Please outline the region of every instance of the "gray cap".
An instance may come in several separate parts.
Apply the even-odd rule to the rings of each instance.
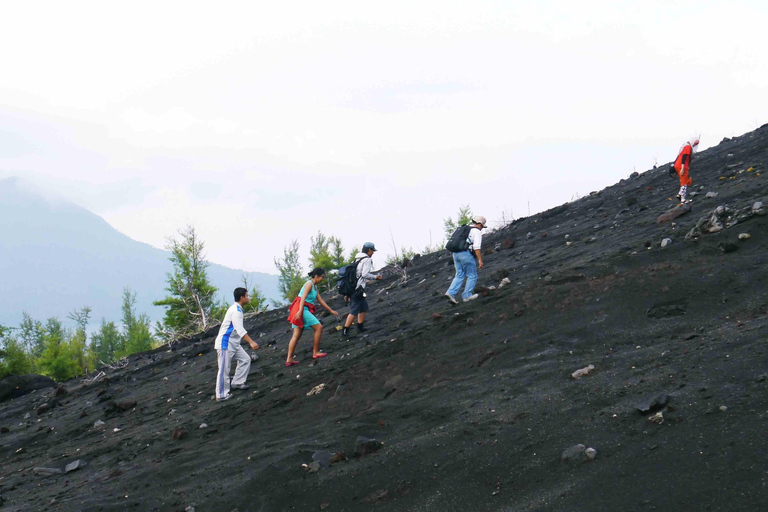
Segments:
[[[366,242],[363,246],[363,251],[371,250],[375,251],[378,249],[376,249],[374,244],[370,242]]]

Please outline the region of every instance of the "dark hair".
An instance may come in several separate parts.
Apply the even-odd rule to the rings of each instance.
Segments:
[[[316,267],[308,274],[310,278],[313,278],[317,276],[323,276],[326,274],[325,270],[321,267]]]
[[[248,292],[246,288],[240,287],[239,287],[234,290],[234,296],[235,302],[239,302],[242,297],[246,296]]]

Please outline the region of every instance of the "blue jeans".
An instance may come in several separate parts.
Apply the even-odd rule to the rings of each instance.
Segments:
[[[477,271],[475,259],[469,251],[453,253],[453,258],[456,271],[456,274],[447,292],[449,294],[456,297],[466,276],[467,279],[462,297],[465,299],[473,294],[474,287],[477,281]]]

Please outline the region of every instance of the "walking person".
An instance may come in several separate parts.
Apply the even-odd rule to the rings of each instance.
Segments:
[[[289,310],[289,320],[293,327],[292,337],[289,343],[286,363],[287,367],[293,366],[299,363],[294,357],[296,345],[304,330],[313,330],[313,359],[320,359],[328,354],[320,351],[320,343],[324,327],[314,315],[317,302],[334,316],[338,316],[337,312],[328,306],[317,291],[317,285],[324,280],[326,274],[324,268],[318,267],[309,272],[309,279],[303,286],[299,294],[294,301]]]
[[[692,180],[690,176],[690,166],[693,154],[699,143],[699,137],[693,137],[682,146],[676,159],[670,171],[671,176],[673,170],[679,176],[680,184],[680,189],[677,196],[681,203],[690,202],[687,198],[687,189],[692,184]]]
[[[483,269],[483,262],[481,250],[482,246],[482,229],[488,226],[484,216],[474,216],[469,225],[458,228],[445,247],[453,252],[453,258],[456,274],[450,286],[445,295],[452,304],[458,305],[457,296],[466,277],[466,283],[462,296],[463,302],[468,302],[477,298],[478,294],[473,292],[477,279],[477,269]]]
[[[246,288],[239,287],[234,290],[235,302],[229,308],[226,313],[215,342],[215,347],[217,354],[218,368],[215,395],[217,401],[225,401],[232,397],[230,389],[248,389],[249,386],[245,383],[251,366],[251,358],[241,346],[241,341],[245,340],[254,351],[260,347],[249,336],[243,325],[243,306],[249,303],[250,299]],[[231,361],[235,360],[237,364],[234,377],[230,380]]]
[[[346,319],[342,332],[342,337],[348,337],[350,328],[357,317],[357,329],[358,333],[364,333],[365,329],[364,325],[366,314],[369,308],[365,292],[367,281],[372,280],[380,280],[383,276],[372,273],[373,267],[372,257],[376,249],[374,244],[370,242],[366,242],[355,258],[357,283],[354,293],[351,296],[350,311]]]

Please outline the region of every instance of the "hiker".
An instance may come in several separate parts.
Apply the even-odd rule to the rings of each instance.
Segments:
[[[373,267],[372,257],[376,249],[374,243],[367,242],[362,246],[362,250],[355,257],[357,283],[354,291],[350,297],[351,299],[350,310],[342,330],[342,337],[348,337],[350,327],[357,316],[357,331],[361,334],[365,332],[364,324],[366,313],[369,309],[365,291],[367,280],[381,280],[383,276],[372,273]]]
[[[670,175],[673,175],[673,170],[679,177],[681,187],[676,197],[683,203],[690,202],[687,198],[687,192],[688,186],[692,185],[692,180],[689,173],[691,160],[694,152],[699,143],[699,137],[693,137],[682,146],[676,159],[670,170]]]
[[[249,303],[250,299],[246,288],[239,287],[234,290],[235,303],[229,307],[221,324],[215,343],[215,348],[217,352],[218,368],[215,395],[217,401],[224,401],[231,398],[230,388],[244,390],[250,388],[245,382],[247,378],[251,364],[251,358],[241,346],[241,341],[245,340],[254,351],[260,347],[249,336],[243,325],[243,306]],[[230,371],[232,359],[237,363],[235,374],[230,383]]]
[[[309,274],[309,279],[304,285],[289,309],[289,319],[293,328],[292,338],[289,343],[286,367],[294,366],[300,362],[293,358],[297,343],[304,330],[313,329],[313,359],[320,359],[328,354],[320,351],[320,343],[323,331],[323,327],[319,320],[314,316],[315,308],[318,301],[331,315],[338,316],[337,312],[328,306],[317,291],[317,285],[324,280],[326,274],[324,268],[316,267]]]
[[[479,294],[473,293],[477,278],[477,269],[483,269],[483,263],[481,250],[482,244],[482,229],[487,227],[486,217],[481,216],[474,216],[469,225],[459,227],[445,246],[453,252],[453,258],[456,274],[450,286],[445,295],[452,304],[458,305],[457,295],[465,278],[467,279],[462,297],[464,302],[468,302],[477,298]]]

